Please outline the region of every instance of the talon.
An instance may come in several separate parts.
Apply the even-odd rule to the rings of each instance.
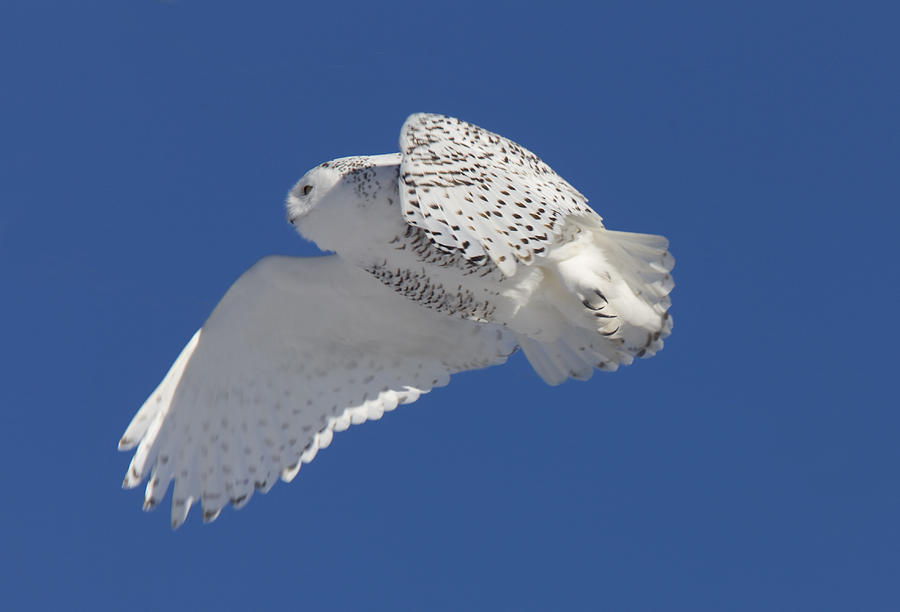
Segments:
[[[598,332],[602,335],[608,337],[613,335],[620,330],[618,325],[613,331],[607,332],[602,332],[604,331]]]
[[[598,311],[604,309],[609,303],[606,297],[599,290],[595,289],[594,292],[602,301],[602,304],[597,304],[596,301],[592,301],[588,298],[584,298],[581,303],[587,308],[593,311]]]

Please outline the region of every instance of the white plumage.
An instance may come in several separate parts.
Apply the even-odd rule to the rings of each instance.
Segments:
[[[415,114],[402,127],[399,154],[341,158],[309,171],[288,194],[287,216],[301,234],[334,255],[315,258],[266,257],[241,276],[180,354],[165,378],[135,416],[118,445],[122,451],[137,447],[123,485],[131,489],[148,477],[144,508],[156,507],[173,480],[172,526],[183,523],[193,502],[201,501],[204,520],[214,520],[225,505],[244,506],[255,490],[267,491],[279,476],[287,481],[341,430],[391,410],[448,381],[449,374],[501,363],[520,346],[537,373],[549,384],[590,377],[595,368],[611,370],[659,350],[673,323],[668,313],[673,261],[664,237],[608,231],[583,196],[529,151],[502,137],[462,121],[437,115]]]

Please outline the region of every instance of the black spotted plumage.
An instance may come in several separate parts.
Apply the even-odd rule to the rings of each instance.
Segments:
[[[600,217],[586,205],[586,198],[529,150],[501,136],[460,120],[440,115],[419,113],[410,116],[401,129],[400,146],[402,157],[400,172],[400,193],[404,216],[409,223],[426,231],[436,244],[448,249],[462,249],[467,258],[487,254],[507,276],[515,274],[516,262],[530,263],[534,257],[541,257],[567,231],[566,217],[575,216],[591,217],[599,225]]]

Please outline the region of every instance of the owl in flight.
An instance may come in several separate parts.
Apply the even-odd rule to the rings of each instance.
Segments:
[[[171,526],[181,526],[194,502],[200,501],[204,521],[214,520],[225,505],[245,506],[255,490],[268,491],[278,478],[289,481],[340,431],[411,402],[430,389],[447,384],[450,374],[502,363],[519,347],[538,375],[551,386],[572,378],[586,381],[595,369],[610,371],[660,350],[673,325],[669,312],[673,262],[664,237],[607,230],[581,194],[530,151],[505,138],[458,119],[432,114],[413,114],[401,128],[399,153],[341,158],[313,168],[291,189],[286,204],[288,222],[330,256],[302,258],[271,256],[260,260],[234,283],[134,417],[119,443],[119,450],[136,449],[123,485],[132,489],[147,478],[144,509],[156,507],[174,479]]]

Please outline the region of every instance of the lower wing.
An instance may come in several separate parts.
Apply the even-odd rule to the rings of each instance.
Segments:
[[[290,482],[300,468],[330,443],[334,432],[378,417],[400,404],[412,402],[431,388],[447,384],[450,374],[502,363],[517,346],[513,335],[501,327],[444,316],[417,305],[388,288],[335,255],[315,258],[266,257],[243,274],[231,287],[200,330],[195,333],[160,384],[136,414],[119,443],[120,451],[137,448],[122,486],[134,488],[148,477],[144,509],[156,507],[174,479],[171,522],[174,529],[183,523],[193,502],[201,501],[204,521],[214,520],[226,504],[242,507],[256,490],[267,491],[279,477]]]

